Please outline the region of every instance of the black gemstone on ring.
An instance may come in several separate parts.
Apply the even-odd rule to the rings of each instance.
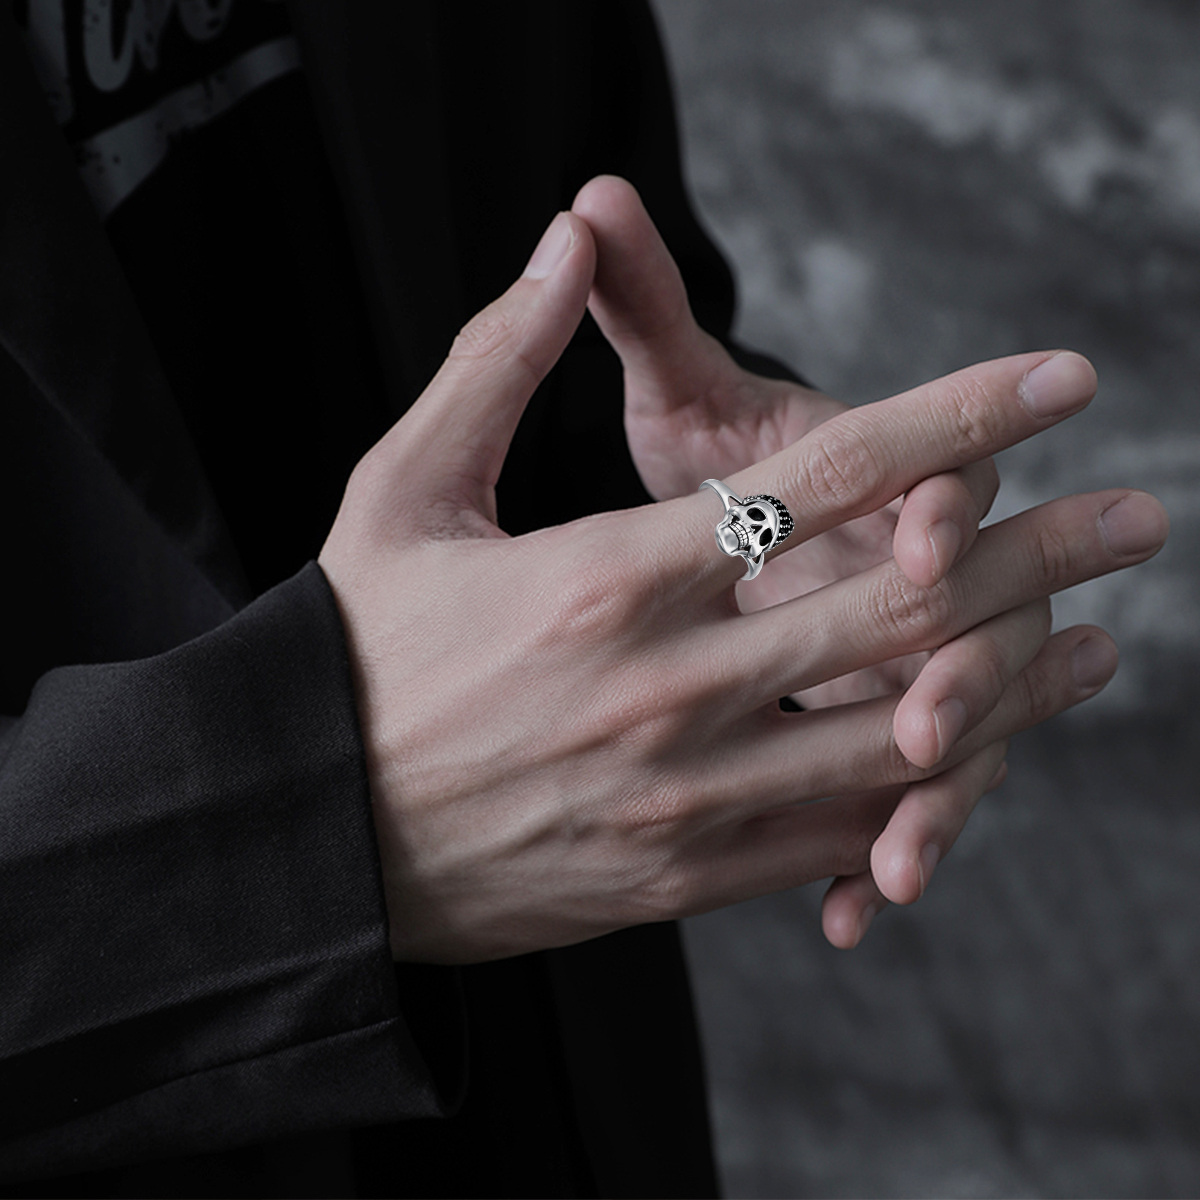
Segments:
[[[742,501],[745,506],[755,502],[764,502],[769,504],[777,511],[779,518],[779,532],[771,546],[776,546],[783,542],[794,530],[794,522],[787,508],[778,498],[765,494],[759,494],[747,497]]]

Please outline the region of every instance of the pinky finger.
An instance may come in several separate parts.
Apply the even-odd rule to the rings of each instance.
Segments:
[[[886,907],[888,902],[877,886],[871,872],[867,871],[860,874],[836,878],[827,890],[822,905],[822,927],[827,940],[838,949],[851,949],[861,941],[874,917]]]

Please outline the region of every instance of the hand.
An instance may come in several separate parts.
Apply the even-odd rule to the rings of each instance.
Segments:
[[[626,436],[643,481],[656,499],[689,493],[706,477],[728,475],[796,441],[846,408],[809,388],[759,376],[740,367],[719,342],[699,328],[691,313],[681,275],[634,190],[625,180],[602,176],[584,186],[572,208],[587,219],[598,241],[599,261],[589,308],[624,362]],[[990,457],[916,483],[904,497],[786,550],[765,577],[738,591],[743,612],[775,606],[891,558],[915,584],[932,588],[970,547],[998,489],[998,477]],[[929,654],[902,656],[821,682],[796,697],[808,709],[902,692],[920,677],[920,684],[899,704],[894,732],[898,746],[920,767],[939,762],[969,719],[962,692],[971,685],[972,662],[1004,662],[1009,675],[1032,659],[1050,633],[1050,605],[1044,600],[1025,606],[939,654],[939,662],[922,675]],[[921,896],[935,865],[984,791],[1004,778],[1003,747],[989,747],[935,788],[914,788],[900,820],[884,834],[873,856],[873,874],[833,882],[824,910],[825,928],[836,945],[854,945],[888,898],[907,904]],[[981,722],[988,709],[969,705],[970,725]],[[1084,389],[1091,367],[1074,358]]]
[[[920,589],[890,562],[773,609],[741,615],[732,593],[742,565],[715,551],[713,497],[696,495],[509,538],[495,524],[494,488],[518,415],[582,317],[596,262],[592,233],[580,218],[560,213],[520,281],[463,330],[446,364],[413,409],[358,465],[320,560],[340,605],[353,658],[395,955],[425,961],[477,961],[582,940],[626,925],[678,916],[831,875],[859,875],[895,804],[890,789],[934,775],[898,754],[891,730],[897,701],[890,697],[799,714],[781,714],[774,698],[881,660],[939,646],[1053,590],[1150,557],[1165,535],[1161,508],[1149,497],[1117,491],[1059,501],[988,529],[936,587]],[[790,504],[800,542],[888,503],[922,480],[1009,446],[1087,402],[1076,370],[1054,370],[1048,415],[1033,416],[1022,399],[1044,354],[994,362],[837,418],[728,483],[736,490],[766,490]],[[1111,647],[1101,633],[1070,631],[1053,638],[1010,679],[1006,663],[986,679],[988,716],[938,764],[947,779],[979,750],[1098,691],[1114,663],[1076,683],[1068,664],[1081,644]],[[1119,517],[1121,536],[1106,544],[1099,514]]]

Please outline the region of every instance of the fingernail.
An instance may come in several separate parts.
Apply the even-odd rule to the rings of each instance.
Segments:
[[[1110,551],[1119,557],[1141,554],[1157,547],[1163,539],[1163,519],[1161,507],[1153,498],[1143,493],[1132,493],[1103,511],[1099,519],[1101,533]]]
[[[1071,664],[1072,674],[1078,687],[1084,690],[1091,690],[1099,687],[1108,682],[1115,672],[1118,662],[1118,655],[1114,645],[1103,637],[1089,637],[1080,643],[1072,653]]]
[[[964,702],[956,697],[950,697],[938,704],[933,712],[938,748],[938,760],[943,759],[964,729],[967,718],[967,710]]]
[[[887,905],[887,899],[880,898],[871,902],[863,911],[859,918],[857,930],[857,940],[861,941],[874,919]]]
[[[954,562],[962,542],[962,534],[957,524],[947,518],[934,523],[927,532],[927,536],[934,562],[935,574],[940,579]]]
[[[919,893],[923,895],[928,885],[932,875],[940,859],[940,849],[936,844],[928,843],[922,849],[918,857]]]
[[[559,212],[546,230],[534,251],[523,273],[524,278],[537,280],[547,278],[565,257],[576,237],[566,212]]]
[[[1018,385],[1018,395],[1029,412],[1036,417],[1043,418],[1060,415],[1082,407],[1094,394],[1096,383],[1095,371],[1085,358],[1072,352],[1061,352],[1030,371]]]

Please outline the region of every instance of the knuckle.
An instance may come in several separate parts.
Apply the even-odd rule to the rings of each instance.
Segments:
[[[1021,725],[1026,725],[1039,722],[1061,711],[1065,706],[1059,695],[1059,691],[1051,675],[1036,665],[1027,669],[1018,677],[1022,715]]]
[[[1042,524],[1035,530],[1030,549],[1033,573],[1038,586],[1046,592],[1056,592],[1069,585],[1075,573],[1078,552],[1063,531],[1050,524]]]
[[[974,462],[991,454],[1004,441],[1002,417],[985,383],[974,375],[967,374],[957,377],[949,386],[947,398],[952,410],[954,422],[952,431],[956,456],[963,462]]]
[[[599,717],[599,727],[607,744],[620,747],[637,761],[646,774],[663,772],[681,742],[687,739],[691,723],[688,713],[675,704],[651,672],[625,668],[608,681]],[[656,827],[675,824],[685,819],[693,806],[686,798],[660,784],[647,800],[639,801],[627,809],[630,825]]]
[[[568,630],[620,639],[624,645],[651,637],[677,606],[678,596],[670,589],[664,589],[660,567],[647,545],[645,520],[640,513],[618,512],[594,514],[542,533],[555,541],[555,552],[558,565],[554,579],[558,616]]]
[[[985,702],[994,703],[1003,694],[1009,683],[1011,673],[1009,669],[1006,656],[1000,645],[993,640],[989,640],[981,646],[977,660],[970,665],[970,676],[977,680],[976,687]]]
[[[703,892],[703,883],[684,847],[688,844],[688,831],[695,819],[694,803],[681,789],[656,786],[643,791],[620,807],[616,815],[626,868],[626,878],[621,889],[627,925],[676,919],[696,910]]]
[[[940,661],[945,664],[938,677],[937,696],[957,696],[967,705],[969,726],[975,724],[994,708],[1011,684],[1017,668],[1011,661],[1011,654],[1006,645],[1003,633],[981,632],[949,647]]]
[[[665,780],[654,778],[654,772],[647,772],[644,784],[619,807],[618,818],[625,837],[652,841],[661,839],[665,846],[674,842],[682,825],[692,816],[693,805],[688,796],[679,788],[669,786]]]
[[[448,360],[461,364],[481,366],[501,361],[516,363],[537,383],[544,373],[524,350],[524,329],[502,303],[495,302],[474,316],[457,334],[448,355]]]
[[[820,509],[836,513],[851,512],[869,504],[883,493],[886,477],[885,467],[869,438],[853,421],[843,420],[823,426],[812,439],[809,452],[802,457],[797,468],[799,476],[796,494],[810,497]]]
[[[690,914],[698,907],[698,888],[694,873],[686,869],[674,855],[664,852],[644,868],[637,886],[629,891],[630,913],[630,924],[655,923],[677,919]]]
[[[478,313],[459,331],[451,347],[449,357],[457,359],[469,359],[488,358],[507,345],[513,336],[513,324],[502,308],[494,304]]]
[[[554,626],[552,636],[578,639],[586,643],[617,638],[629,628],[637,607],[636,589],[629,564],[619,557],[597,553],[594,543],[589,540],[588,544],[570,543],[564,547],[555,579]]]
[[[943,639],[949,629],[953,611],[951,598],[943,581],[926,589],[913,583],[897,570],[886,573],[876,587],[872,599],[873,615],[892,636],[896,645],[907,650],[924,649]]]

